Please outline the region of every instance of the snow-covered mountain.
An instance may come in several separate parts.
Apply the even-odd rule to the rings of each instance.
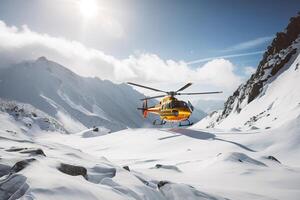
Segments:
[[[144,96],[125,84],[115,84],[109,81],[103,80],[96,78],[89,78],[81,77],[55,62],[48,60],[44,57],[41,57],[35,61],[29,61],[14,65],[0,70],[0,97],[4,99],[13,100],[29,104],[46,113],[60,121],[69,132],[77,132],[95,126],[102,126],[114,131],[130,127],[142,127],[150,123],[151,119],[143,119],[136,108],[142,103],[138,100],[144,97]]]
[[[299,90],[300,80],[300,58],[299,54],[300,50],[300,14],[295,17],[291,18],[287,27],[283,32],[277,33],[271,44],[265,53],[256,71],[245,84],[242,84],[225,103],[224,109],[210,114],[209,116],[199,122],[195,127],[242,128],[260,128],[265,129],[278,127],[286,122],[299,116],[300,112],[300,94]]]

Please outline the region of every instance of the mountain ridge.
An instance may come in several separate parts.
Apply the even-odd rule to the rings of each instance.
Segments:
[[[271,44],[267,49],[262,58],[255,73],[243,84],[239,86],[227,100],[224,104],[224,109],[210,114],[204,121],[200,122],[203,126],[211,128],[217,127],[233,115],[238,115],[250,105],[255,100],[264,96],[266,91],[271,84],[287,70],[295,65],[295,72],[297,69],[299,64],[297,60],[299,56],[300,42],[300,13],[296,16],[291,18],[289,23],[285,30],[282,32],[277,33]],[[259,116],[260,112],[254,115],[248,116],[249,120],[257,118],[255,115]],[[295,87],[298,81],[295,80]],[[241,127],[245,125],[241,123]]]
[[[1,69],[0,78],[0,89],[2,98],[30,104],[55,118],[70,118],[76,123],[84,125],[81,129],[96,126],[104,126],[114,131],[123,129],[127,127],[137,127],[150,124],[150,120],[144,120],[136,109],[139,104],[139,99],[145,96],[134,90],[129,86],[122,84],[117,85],[107,80],[102,80],[98,78],[81,77],[70,70],[59,64],[49,60],[45,57],[41,57],[34,61],[27,61],[5,68]],[[81,130],[72,130],[69,132],[76,132]]]

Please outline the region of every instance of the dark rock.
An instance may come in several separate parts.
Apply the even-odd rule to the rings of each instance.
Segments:
[[[281,164],[281,162],[273,156],[269,156],[266,158],[277,162]]]
[[[17,132],[9,130],[6,130],[6,132],[11,133],[15,135],[17,134]]]
[[[262,82],[257,82],[259,83],[255,83],[252,88],[249,95],[248,102],[249,103],[255,99],[260,93],[260,91],[263,85]]]
[[[15,148],[13,147],[4,151],[11,152],[15,152],[25,150],[29,148]]]
[[[11,167],[7,165],[1,164],[0,165],[0,177],[1,177],[10,173],[10,171]]]
[[[99,130],[99,128],[98,127],[94,127],[93,130],[94,132],[98,132]]]
[[[66,174],[73,176],[78,176],[80,175],[84,177],[85,178],[87,178],[87,172],[86,168],[82,167],[83,166],[78,166],[67,164],[61,163],[59,167],[58,166],[58,170]]]
[[[159,188],[160,188],[165,185],[171,183],[167,181],[159,181],[157,185],[158,187]]]
[[[29,186],[26,182],[26,177],[22,175],[18,174],[12,174],[4,179],[0,180],[0,199],[3,200],[14,200],[19,199],[28,191],[29,187]]]
[[[30,159],[26,159],[18,162],[16,163],[15,164],[11,169],[10,171],[14,173],[16,173],[20,171],[26,167],[32,162],[36,160],[37,159],[31,158]]]
[[[160,164],[156,164],[155,167],[157,168],[161,168],[163,166]]]
[[[41,155],[46,157],[46,156],[42,149],[35,149],[31,150],[26,150],[19,153],[27,154],[25,153],[27,153],[33,156],[36,155]]]
[[[297,49],[293,49],[283,60],[282,59],[280,63],[274,65],[271,71],[271,74],[274,76],[291,58],[297,51]]]
[[[130,170],[129,166],[123,166],[123,170],[124,169],[130,172]]]

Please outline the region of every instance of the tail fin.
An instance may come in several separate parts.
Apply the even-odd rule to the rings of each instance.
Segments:
[[[143,102],[143,108],[142,106],[143,110],[142,108],[142,113],[145,119],[147,117],[148,113],[147,108],[148,110],[147,100],[146,98]]]

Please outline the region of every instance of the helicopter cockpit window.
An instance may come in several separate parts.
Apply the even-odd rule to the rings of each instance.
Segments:
[[[176,106],[183,108],[187,107],[187,104],[183,101],[178,101],[178,105]]]
[[[167,105],[166,103],[166,108],[168,109],[172,108],[172,103],[168,103]]]

